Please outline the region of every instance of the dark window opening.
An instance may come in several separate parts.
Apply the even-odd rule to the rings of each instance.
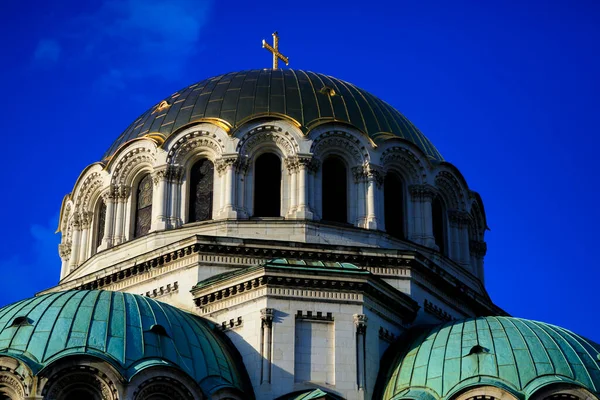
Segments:
[[[163,336],[169,337],[166,330],[164,326],[157,324],[153,324],[155,325],[152,325],[149,331],[158,335]]]
[[[259,217],[277,217],[281,216],[281,160],[276,154],[270,153],[264,153],[256,159],[254,175],[255,184],[254,185],[254,216]]]
[[[96,247],[100,246],[104,237],[105,226],[106,220],[106,215],[107,209],[106,204],[101,198],[98,209],[96,231]]]
[[[195,222],[208,220],[212,219],[213,199],[214,165],[210,160],[202,159],[195,163],[192,167],[190,175],[190,187],[189,210],[189,222]]]
[[[322,219],[326,221],[338,222],[343,223],[347,223],[347,175],[346,168],[342,160],[336,157],[330,157],[323,162],[322,171],[322,200],[323,212]]]
[[[445,208],[440,197],[436,197],[433,202],[432,207],[432,214],[433,232],[435,243],[439,248],[440,253],[446,255],[446,229]]]
[[[399,174],[392,172],[386,174],[384,182],[384,212],[386,232],[392,236],[403,239],[405,238],[404,229],[405,224],[404,217],[404,211],[403,184]]]
[[[11,325],[13,327],[23,326],[27,326],[32,324],[32,320],[25,316],[19,316],[15,318],[14,319]]]
[[[151,226],[152,208],[153,184],[150,174],[146,174],[143,179],[139,182],[137,190],[136,214],[135,222],[134,237],[136,238],[145,235],[149,232]]]

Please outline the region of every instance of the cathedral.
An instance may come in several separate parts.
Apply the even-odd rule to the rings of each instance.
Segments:
[[[320,73],[278,68],[278,61],[288,62],[278,51],[276,34],[274,46],[262,43],[274,56],[273,68],[229,73],[197,82],[166,97],[132,122],[97,161],[85,168],[60,206],[60,282],[34,297],[0,308],[0,400],[34,399],[61,400],[516,400],[598,400],[600,395],[600,346],[568,330],[540,322],[510,317],[488,297],[484,284],[485,234],[487,227],[484,203],[459,170],[446,160],[421,131],[391,105],[348,82]]]

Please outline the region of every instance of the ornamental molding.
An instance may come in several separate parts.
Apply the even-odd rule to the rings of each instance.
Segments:
[[[361,165],[369,161],[369,155],[367,150],[358,139],[349,133],[341,131],[328,131],[318,136],[314,141],[311,147],[310,152],[321,159],[330,152],[341,153],[348,156],[357,164]]]
[[[380,326],[379,331],[379,338],[384,341],[388,343],[394,343],[397,338],[397,336],[388,330]]]
[[[418,201],[431,201],[439,194],[436,188],[430,185],[426,184],[417,184],[409,186],[409,192],[413,200]]]
[[[461,185],[454,175],[447,171],[440,171],[435,179],[435,184],[446,201],[449,208],[459,209],[463,209],[465,205],[462,187]]]
[[[474,256],[480,258],[482,258],[486,255],[487,251],[487,243],[483,241],[480,241],[473,240],[469,241],[469,246],[470,254]]]
[[[70,258],[72,246],[71,242],[67,242],[59,244],[58,249],[59,247],[59,253],[60,257],[63,261],[67,261]]]
[[[0,374],[0,387],[7,391],[11,394],[16,396],[15,399],[19,398],[23,398],[27,395],[26,386],[23,378],[13,370],[6,369],[5,371],[4,368]]]
[[[274,318],[274,312],[273,308],[263,308],[265,309],[261,309],[260,314],[261,312],[261,326],[271,328]]]
[[[97,193],[103,185],[102,173],[96,171],[87,176],[81,185],[74,202],[76,208],[86,210],[90,210],[90,202],[93,195]]]
[[[243,320],[242,316],[238,316],[237,318],[232,318],[227,321],[222,321],[222,323],[215,326],[218,329],[223,332],[229,331],[234,329],[241,328],[243,325]],[[263,323],[264,325],[264,320]]]
[[[393,147],[385,150],[382,154],[380,158],[381,165],[387,170],[393,169],[394,166],[398,166],[402,172],[405,172],[410,178],[413,183],[422,183],[422,177],[425,176],[425,167],[421,161],[413,152],[406,148],[402,147]]]
[[[471,222],[471,216],[468,212],[460,210],[449,210],[448,215],[449,221],[455,226],[460,227],[458,228],[468,227]]]
[[[456,319],[448,313],[428,300],[426,298],[424,301],[424,311],[434,316],[440,320],[443,321],[451,321]]]
[[[133,400],[144,400],[158,398],[165,398],[187,400],[191,400],[195,398],[186,386],[179,381],[170,377],[159,377],[151,378],[141,384],[133,394]]]
[[[213,159],[216,158],[222,154],[224,150],[224,144],[217,134],[202,130],[196,130],[185,135],[175,142],[170,149],[167,155],[167,164],[174,164],[183,165],[190,155],[207,150],[213,154]]]
[[[283,153],[287,157],[296,154],[299,150],[299,145],[290,133],[277,126],[271,125],[264,125],[253,129],[246,133],[239,142],[236,149],[239,155],[248,156],[252,153],[264,143],[271,143],[276,145]]]
[[[353,315],[353,319],[356,329],[356,333],[360,335],[361,333],[362,335],[366,334],[368,318],[365,314],[355,314]]]
[[[167,167],[156,170],[155,170],[151,173],[151,177],[153,182],[154,187],[157,187],[160,183],[165,181],[167,174]]]
[[[310,311],[303,312],[302,310],[297,310],[295,317],[296,320],[302,320],[320,322],[334,322],[334,317],[332,312],[327,312],[324,314],[323,312],[319,311],[316,312]]]
[[[125,186],[133,177],[131,176],[134,169],[141,164],[153,165],[155,161],[155,150],[142,147],[136,147],[128,152],[120,158],[112,173],[111,185],[120,186]]]
[[[95,368],[83,365],[79,365],[66,369],[60,370],[52,376],[44,387],[42,394],[43,398],[56,399],[63,398],[69,390],[71,386],[76,386],[81,388],[99,392],[102,400],[118,400],[118,392],[114,384],[107,375]]]
[[[169,284],[162,286],[159,287],[141,294],[139,295],[145,296],[151,298],[156,298],[160,297],[177,292],[178,292],[179,286],[178,281],[176,281],[172,284],[169,283]]]
[[[384,179],[384,172],[382,168],[374,164],[368,163],[363,164],[365,165],[357,166],[352,168],[352,172],[356,183],[362,182],[373,181],[379,186],[383,185]]]
[[[165,173],[165,179],[169,182],[177,184],[181,183],[184,175],[184,168],[178,165],[167,165],[167,167]]]
[[[240,163],[240,157],[236,154],[232,155],[228,155],[223,157],[216,160],[214,164],[215,168],[220,176],[221,176],[226,172],[228,168],[233,168],[237,169],[237,168]]]

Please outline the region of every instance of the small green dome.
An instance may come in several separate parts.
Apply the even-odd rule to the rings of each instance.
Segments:
[[[600,388],[599,345],[560,327],[529,320],[507,317],[482,317],[451,322],[422,330],[415,329],[389,350],[388,360],[393,360],[389,369],[381,372],[385,389],[383,400],[411,398],[447,399],[462,390],[472,386],[487,385],[495,386],[509,391],[521,398],[528,398],[538,389],[554,383],[571,384],[585,389],[597,395]]]
[[[165,138],[187,126],[208,119],[223,121],[234,130],[254,117],[287,117],[296,121],[305,132],[323,122],[338,122],[354,126],[377,143],[396,137],[402,138],[415,144],[431,159],[443,161],[441,154],[419,129],[393,107],[370,93],[347,82],[323,74],[291,69],[263,69],[229,73],[204,80],[178,91],[144,113],[126,129],[104,154],[103,159],[110,158],[121,145],[133,139],[158,133]]]
[[[215,331],[210,323],[197,316],[161,302],[141,296],[127,293],[106,291],[85,291],[81,290],[52,293],[20,301],[0,309],[0,355],[11,356],[28,364],[35,374],[58,359],[74,355],[87,355],[101,358],[114,366],[126,380],[143,369],[155,366],[169,366],[182,370],[199,383],[204,392],[208,394],[224,387],[228,387],[244,391],[245,371],[237,365],[231,353],[231,346]]]

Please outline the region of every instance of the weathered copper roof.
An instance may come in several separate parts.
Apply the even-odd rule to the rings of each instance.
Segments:
[[[224,122],[234,130],[248,120],[261,116],[286,117],[295,120],[305,132],[321,123],[331,121],[350,124],[369,136],[376,143],[395,137],[403,138],[415,144],[431,158],[442,162],[442,156],[428,139],[405,117],[390,105],[366,91],[344,81],[322,74],[298,70],[284,69],[278,70],[264,69],[229,73],[204,80],[178,91],[144,113],[126,129],[105,153],[103,159],[109,158],[123,144],[133,139],[156,133],[165,138],[184,127],[204,119],[216,119]]]
[[[392,349],[390,355],[395,356],[384,382],[385,388],[384,400],[407,399],[447,399],[465,388],[476,385],[491,385],[510,391],[518,398],[527,399],[540,388],[553,383],[571,384],[588,390],[597,396],[600,390],[600,346],[563,328],[536,321],[507,317],[480,317],[480,318],[455,321],[424,330],[412,340],[406,337],[399,340],[400,348]]]
[[[230,353],[231,348],[213,328],[212,324],[197,316],[161,302],[142,296],[119,292],[82,290],[52,293],[20,301],[0,309],[0,355],[15,357],[28,364],[35,373],[60,358],[71,355],[88,355],[100,358],[112,364],[127,380],[143,369],[158,365],[168,365],[182,370],[198,382],[203,391],[208,394],[222,387],[229,387],[244,391],[244,377],[238,363]]]

